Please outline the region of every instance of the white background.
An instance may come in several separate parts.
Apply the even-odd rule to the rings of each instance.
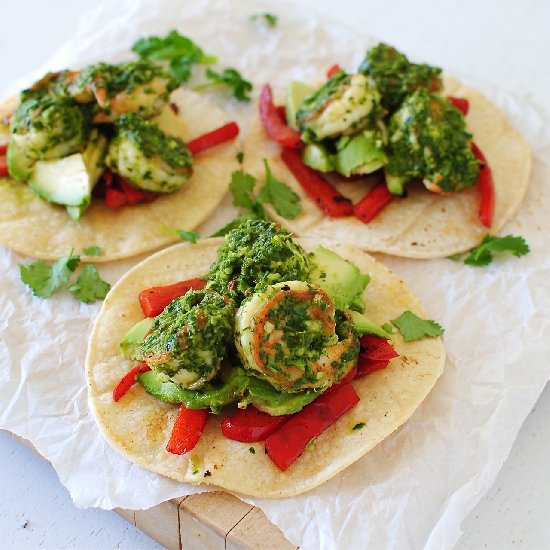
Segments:
[[[451,74],[468,76],[500,87],[534,102],[548,111],[547,101],[550,96],[550,4],[534,0],[521,2],[490,0],[435,1],[431,0],[376,2],[372,0],[301,0],[302,4],[351,24],[404,50],[415,60],[441,65]],[[52,469],[5,434],[0,433],[0,535],[2,548],[158,548],[156,544],[112,512],[75,509]],[[522,429],[510,456],[491,490],[463,523],[464,534],[457,549],[541,549],[550,547],[550,468],[548,458],[550,447],[550,390],[548,386]],[[63,41],[71,36],[79,16],[92,6],[85,0],[51,0],[44,2],[25,0],[3,1],[0,10],[0,97],[11,81],[21,78],[47,60]],[[285,10],[281,8],[280,17],[284,17]]]

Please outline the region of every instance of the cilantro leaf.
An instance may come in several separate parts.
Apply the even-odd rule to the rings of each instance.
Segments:
[[[184,229],[176,228],[175,231],[180,237],[183,240],[195,244],[200,237],[200,232],[186,230]]]
[[[239,207],[243,207],[248,209],[252,208],[254,201],[249,194],[253,191],[255,184],[255,178],[249,174],[239,171],[234,171],[232,174],[229,186],[231,192],[233,196],[233,205]]]
[[[278,214],[287,219],[295,219],[300,210],[300,200],[298,195],[286,184],[280,181],[273,176],[266,159],[264,159],[265,173],[265,178],[266,182],[264,186],[261,190],[258,196],[258,201],[263,202],[270,202],[274,207]]]
[[[75,283],[70,286],[68,290],[72,293],[75,298],[85,303],[90,303],[105,298],[106,295],[110,288],[110,284],[101,279],[95,266],[91,264],[86,264],[80,273]]]
[[[197,90],[218,86],[226,86],[231,89],[233,94],[238,101],[250,101],[250,96],[249,94],[253,87],[251,82],[245,80],[237,70],[233,68],[227,68],[221,74],[211,69],[206,69],[206,75],[211,81],[196,86],[192,89]]]
[[[180,83],[186,82],[191,77],[192,67],[195,64],[199,64],[216,63],[216,57],[205,55],[201,48],[189,38],[180,34],[175,30],[173,30],[163,38],[156,36],[149,36],[138,39],[132,46],[132,50],[142,58],[152,61],[168,61],[170,72],[175,79]]]
[[[465,258],[464,263],[468,265],[479,266],[486,266],[492,262],[494,253],[503,253],[508,252],[518,257],[527,254],[530,250],[528,245],[523,237],[510,235],[500,237],[489,235],[485,235],[479,246],[471,250],[468,256]]]
[[[80,255],[73,255],[72,249],[69,254],[51,264],[39,260],[26,265],[20,264],[20,274],[22,281],[32,289],[34,295],[43,298],[47,298],[60,289],[69,279],[71,273],[75,271],[80,262]]]
[[[438,323],[432,320],[425,320],[420,318],[410,311],[406,310],[398,317],[390,321],[398,328],[405,341],[413,341],[425,337],[435,337],[443,334],[444,330]]]
[[[82,254],[88,256],[98,256],[103,254],[103,248],[102,248],[98,246],[91,246],[87,247],[82,250]]]
[[[278,16],[268,12],[263,12],[265,13],[257,13],[253,14],[250,16],[252,20],[260,20],[264,21],[266,25],[272,28],[274,28],[277,24],[278,20]]]

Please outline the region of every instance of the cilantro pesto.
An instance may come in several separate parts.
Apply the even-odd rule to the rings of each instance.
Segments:
[[[192,174],[192,157],[185,143],[179,138],[165,134],[154,122],[145,120],[136,113],[128,113],[120,117],[115,125],[115,137],[111,140],[106,161],[108,166],[121,175],[130,179],[135,186],[144,190],[164,193],[173,192],[180,188]]]
[[[311,268],[308,256],[301,246],[293,241],[290,233],[275,224],[260,220],[249,220],[227,234],[224,245],[220,248],[218,258],[211,266],[208,276],[207,288],[229,296],[239,304],[245,297],[251,295],[254,290],[285,280],[306,280]]]
[[[473,185],[477,179],[479,166],[471,150],[471,135],[466,131],[464,118],[459,110],[440,94],[442,90],[441,69],[425,64],[411,63],[406,56],[387,44],[381,43],[368,50],[357,72],[351,75],[341,69],[315,90],[302,83],[292,82],[288,89],[286,111],[291,126],[299,130],[303,142],[302,159],[305,164],[320,172],[337,172],[345,176],[364,175],[383,169],[388,190],[395,195],[405,195],[405,184],[420,177],[429,191],[438,192],[460,191]]]
[[[418,89],[404,101],[402,105],[391,117],[389,126],[390,132],[388,151],[389,160],[386,169],[389,175],[407,181],[416,177],[422,179],[429,190],[446,192],[457,191],[473,186],[477,180],[479,167],[470,145],[472,136],[466,131],[464,116],[444,98],[431,93],[424,89]]]
[[[233,331],[234,303],[213,292],[200,290],[196,291],[191,290],[184,296],[173,301],[161,314],[156,317],[151,331],[135,355],[137,359],[145,362],[159,373],[165,381],[171,380],[185,388],[197,389],[216,376],[219,370]]]

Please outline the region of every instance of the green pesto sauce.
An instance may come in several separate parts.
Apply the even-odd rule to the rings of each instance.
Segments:
[[[296,114],[296,121],[300,131],[304,131],[307,127],[307,122],[309,118],[320,110],[330,101],[337,99],[342,96],[350,82],[351,77],[343,71],[339,71],[334,75],[314,93],[306,98],[301,105]]]
[[[228,345],[233,336],[234,312],[234,303],[213,292],[200,290],[188,292],[185,296],[178,298],[165,308],[163,312],[156,317],[151,331],[144,341],[137,353],[137,359],[147,362],[154,370],[172,377],[182,369],[197,374],[197,382],[189,382],[193,388],[199,387],[214,376],[219,370]]]
[[[271,333],[266,330],[260,343],[260,357],[268,370],[284,373],[289,367],[297,367],[304,373],[303,378],[308,379],[314,376],[311,365],[316,362],[322,354],[326,346],[335,342],[334,335],[328,334],[326,329],[320,320],[312,319],[311,308],[317,306],[322,310],[327,310],[328,304],[322,300],[320,294],[316,294],[313,302],[300,300],[291,294],[281,299],[268,313],[268,320],[275,329],[283,332],[283,338],[267,351],[266,346],[270,338]]]
[[[10,123],[10,129],[11,133],[24,139],[25,154],[31,158],[43,158],[47,152],[62,144],[72,144],[72,148],[77,149],[85,144],[89,130],[89,117],[87,111],[70,99],[56,96],[42,96],[30,99],[20,104],[13,116]]]
[[[464,117],[447,99],[427,91],[421,88],[408,97],[398,111],[391,117],[389,126],[390,134],[388,153],[389,160],[387,169],[390,174],[409,180],[413,178],[420,178],[436,184],[444,191],[457,191],[474,185],[478,176],[478,163],[471,149],[471,136],[466,130]]]
[[[184,141],[179,138],[165,134],[154,122],[146,120],[136,113],[127,113],[119,118],[115,125],[117,134],[115,139],[120,140],[128,140],[134,144],[146,158],[159,157],[169,166],[173,169],[191,168],[192,164],[192,157],[187,146]]]
[[[105,89],[107,98],[112,98],[122,92],[131,93],[137,87],[150,82],[155,78],[159,77],[167,80],[167,94],[177,87],[177,83],[158,65],[145,60],[138,60],[117,64],[109,64],[101,62],[85,67],[79,74],[71,88],[73,93],[77,94],[89,88],[96,89]]]
[[[266,286],[289,280],[307,280],[311,267],[307,253],[294,241],[289,233],[276,224],[261,220],[248,220],[226,236],[224,245],[219,248],[217,260],[211,265],[207,278],[207,288],[231,297],[239,305],[245,297]]]
[[[406,96],[412,93],[419,88],[424,88],[436,93],[442,89],[442,82],[440,77],[441,69],[430,65],[410,63],[406,56],[387,44],[381,43],[368,51],[364,60],[359,67],[359,72],[371,76],[382,96],[382,105],[391,112],[400,106]]]

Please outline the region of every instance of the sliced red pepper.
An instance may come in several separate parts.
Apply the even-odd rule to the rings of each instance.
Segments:
[[[489,228],[491,227],[493,219],[495,206],[495,193],[494,182],[492,172],[486,158],[476,144],[472,142],[472,149],[476,158],[480,161],[479,175],[477,180],[476,185],[480,192],[481,196],[481,200],[479,210],[479,219],[482,224]]]
[[[105,191],[105,204],[107,208],[115,209],[128,204],[127,197],[123,192],[116,189],[112,187],[107,187]]]
[[[307,194],[328,217],[340,217],[353,215],[353,205],[349,199],[337,191],[333,185],[327,181],[317,172],[303,163],[300,152],[292,149],[284,148],[281,153],[281,158],[291,172]]]
[[[395,195],[390,192],[386,186],[385,182],[381,182],[373,187],[360,202],[354,206],[353,212],[358,219],[365,223],[370,222],[385,206],[391,202]]]
[[[221,430],[224,436],[230,439],[242,442],[254,442],[263,441],[279,426],[289,418],[289,415],[277,416],[272,416],[268,413],[262,412],[251,406],[244,409],[240,409],[234,414],[224,419],[221,424]]]
[[[158,193],[150,192],[135,188],[128,180],[118,175],[116,179],[121,190],[126,197],[127,204],[132,205],[142,203],[147,203],[152,202],[158,198]]]
[[[462,112],[463,115],[466,116],[469,110],[469,102],[466,98],[462,98],[449,96],[447,98],[450,103]]]
[[[398,356],[398,354],[390,343],[386,339],[371,335],[363,335],[360,340],[360,352],[358,357],[357,370],[357,378],[361,377],[386,367],[391,359]]]
[[[194,278],[169,285],[149,288],[139,293],[139,301],[145,317],[153,317],[161,313],[167,305],[168,305],[175,299],[186,294],[190,290],[199,290],[204,288],[205,284],[204,280],[200,278]]]
[[[285,120],[280,114],[273,102],[272,91],[269,84],[265,84],[261,93],[259,103],[260,117],[264,128],[269,138],[278,143],[284,147],[298,149],[302,144],[299,132],[287,126]]]
[[[355,367],[350,371],[340,380],[339,379],[339,384],[344,384],[351,381],[352,380],[357,376],[357,371],[358,373],[357,367]]]
[[[4,145],[0,145],[0,155],[5,155],[7,152],[8,144],[2,144]]]
[[[118,402],[134,384],[136,380],[135,379],[138,374],[151,370],[151,369],[146,363],[142,363],[125,374],[123,378],[119,382],[113,391],[113,398],[115,402]]]
[[[9,173],[7,163],[7,159],[5,155],[0,155],[0,177],[5,177],[9,176]]]
[[[103,172],[101,176],[101,179],[105,187],[109,187],[113,186],[114,176],[113,172],[110,169],[106,168]]]
[[[326,74],[326,78],[329,79],[342,70],[340,66],[338,64],[334,64],[327,70]]]
[[[330,389],[304,408],[267,437],[265,447],[268,455],[278,468],[284,471],[300,456],[310,441],[318,436],[344,414],[359,402],[360,398],[351,383],[339,384]]]
[[[189,409],[182,402],[179,409],[166,450],[171,453],[180,455],[190,451],[196,446],[203,432],[207,422],[208,416],[208,410],[204,409],[199,410]]]
[[[204,150],[218,145],[235,138],[239,133],[239,127],[235,122],[231,122],[214,130],[204,134],[188,142],[187,145],[192,155],[195,155]]]

